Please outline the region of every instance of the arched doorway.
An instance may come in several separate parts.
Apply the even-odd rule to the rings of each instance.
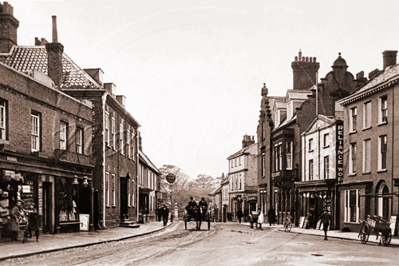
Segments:
[[[382,217],[386,220],[389,220],[389,198],[387,195],[389,192],[389,190],[385,182],[379,186],[378,191],[379,197],[377,197],[377,215]]]

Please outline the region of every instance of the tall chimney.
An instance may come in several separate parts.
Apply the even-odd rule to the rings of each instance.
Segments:
[[[13,7],[6,2],[2,4],[0,2],[0,53],[9,53],[13,45],[17,45],[17,29],[19,26],[19,22],[13,15]]]
[[[251,145],[255,143],[254,138],[252,138],[252,137],[248,135],[244,135],[243,138],[242,144],[242,148],[244,148]]]
[[[307,90],[311,87],[316,84],[317,73],[320,66],[318,62],[316,62],[316,57],[303,57],[301,51],[299,51],[298,55],[295,59],[291,64],[293,71],[293,90]]]
[[[397,52],[399,51],[393,50],[387,50],[383,52],[383,69],[384,69],[389,66],[396,65],[397,59]]]
[[[48,58],[48,75],[54,82],[59,89],[62,83],[62,76],[63,70],[62,65],[62,61],[64,46],[60,43],[58,43],[57,31],[56,20],[56,16],[52,16],[53,28],[53,42],[51,43],[47,43],[45,44],[47,52]]]
[[[52,16],[52,42],[54,43],[58,43],[57,25],[56,16]]]

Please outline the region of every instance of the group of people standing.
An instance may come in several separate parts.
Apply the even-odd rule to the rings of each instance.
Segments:
[[[253,224],[256,224],[256,228],[260,227],[259,228],[260,230],[264,230],[262,229],[262,225],[264,222],[264,215],[261,209],[259,207],[257,212],[253,211],[250,215],[250,218],[251,228],[253,228]],[[272,207],[267,213],[269,225],[271,226],[275,224],[276,222],[276,218],[275,211]],[[237,210],[236,216],[240,224],[243,216],[242,210],[240,209]]]
[[[23,243],[27,241],[28,239],[32,237],[32,231],[34,231],[36,236],[36,241],[39,242],[39,226],[37,210],[33,202],[29,203],[28,209],[24,209],[23,206],[24,202],[21,200],[17,200],[16,205],[10,209],[9,217],[6,222],[3,229],[3,234],[11,238],[11,240],[18,240],[18,234],[20,231],[20,223],[26,223],[26,226],[23,228],[24,232]]]
[[[156,209],[157,218],[158,222],[159,220],[160,222],[162,217],[163,225],[165,226],[167,225],[169,213],[169,210],[165,204],[163,206],[159,206],[157,210]]]

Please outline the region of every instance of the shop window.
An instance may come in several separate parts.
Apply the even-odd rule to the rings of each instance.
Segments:
[[[71,184],[74,180],[70,178],[60,178],[58,185],[56,189],[59,196],[59,198],[57,201],[59,212],[59,222],[68,221],[74,221],[78,220],[77,194],[78,185]]]
[[[6,140],[7,128],[7,105],[5,100],[0,99],[0,139],[5,140]]]
[[[360,202],[359,197],[359,190],[346,190],[345,193],[345,217],[344,215],[345,222],[358,222],[359,220],[359,206]]]

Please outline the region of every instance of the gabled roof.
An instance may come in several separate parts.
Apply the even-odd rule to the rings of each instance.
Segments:
[[[9,53],[0,54],[0,62],[1,62],[19,71],[24,72],[35,69],[40,71],[48,75],[48,58],[45,46],[14,46]],[[64,53],[62,55],[63,73],[61,89],[99,89],[102,87],[82,69],[76,64]]]
[[[227,158],[227,160],[232,159],[244,154],[251,148],[255,145],[257,145],[257,143],[253,143],[253,144],[246,146],[248,147],[243,148],[237,152],[231,155]]]
[[[338,118],[332,117],[330,117],[320,114],[319,115],[315,117],[315,118],[306,131],[303,132],[302,135],[306,135],[308,133],[313,131],[312,129],[316,123],[317,123],[320,121],[322,122],[323,128],[326,127],[330,126],[330,125],[334,124],[337,119]]]
[[[139,151],[139,155],[142,160],[146,163],[148,167],[155,171],[156,173],[160,174],[160,172],[157,168],[144,153],[140,150]]]
[[[381,72],[362,87],[358,90],[352,94],[338,101],[342,105],[346,105],[368,96],[399,82],[399,64],[390,66]]]
[[[216,194],[221,193],[221,187],[219,187],[215,189],[208,194],[210,196],[212,196]]]

